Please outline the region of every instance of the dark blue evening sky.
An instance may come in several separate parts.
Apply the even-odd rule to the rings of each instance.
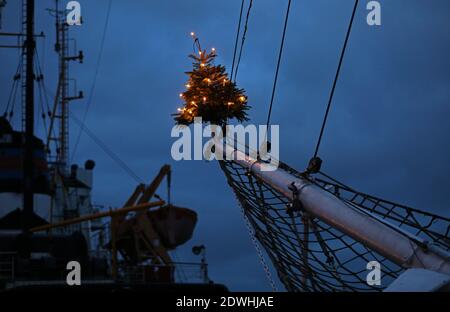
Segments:
[[[240,0],[136,1],[112,0],[111,13],[96,84],[86,121],[87,127],[99,137],[143,179],[150,181],[164,163],[173,166],[173,203],[196,209],[200,217],[194,238],[177,251],[178,258],[188,261],[197,260],[189,251],[194,244],[206,244],[211,279],[226,285],[232,290],[271,290],[248,234],[235,198],[217,164],[203,161],[175,162],[170,158],[172,115],[181,104],[178,94],[184,90],[185,74],[192,66],[187,56],[192,50],[191,30],[196,32],[205,48],[215,47],[219,55],[217,61],[230,69]],[[324,161],[323,170],[360,190],[424,210],[449,216],[450,152],[448,139],[450,131],[450,2],[446,0],[382,0],[382,26],[370,27],[366,24],[366,0],[361,0],[343,65],[320,154]],[[281,139],[280,159],[299,169],[304,169],[312,154],[353,5],[353,0],[293,0],[272,118],[272,123],[280,125]],[[238,77],[239,86],[246,89],[251,108],[250,115],[252,123],[265,123],[287,0],[255,0],[253,7]],[[77,46],[85,52],[85,64],[72,64],[70,72],[78,85],[88,95],[93,81],[109,0],[80,0],[84,24],[71,30]],[[137,184],[87,137],[83,134],[74,160],[81,164],[90,157],[96,161],[94,202],[119,208]],[[38,39],[38,52],[46,74],[46,84],[52,93],[56,88],[56,59],[54,51],[54,21],[44,9],[53,7],[52,0],[37,0],[36,31],[45,31],[46,39]],[[0,48],[0,109],[6,103],[19,57],[16,50]],[[18,31],[20,0],[9,0],[3,14],[3,31]],[[87,100],[72,103],[71,111],[81,119],[87,104]],[[70,139],[73,147],[79,128],[72,122]],[[41,121],[37,132],[43,136]]]

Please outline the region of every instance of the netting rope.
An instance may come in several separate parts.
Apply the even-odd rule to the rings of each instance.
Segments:
[[[382,291],[406,269],[365,246],[352,238],[302,210],[293,201],[277,191],[259,177],[253,175],[236,161],[222,160],[220,165],[243,210],[244,214],[254,231],[254,235],[266,252],[276,271],[281,282],[288,291]],[[450,251],[450,219],[378,198],[355,190],[320,172],[315,178],[308,177],[309,181],[342,200],[345,204],[371,216],[376,216],[379,220],[420,238],[433,244],[446,251]],[[380,286],[367,283],[367,262],[379,261],[382,271],[382,282]],[[280,167],[294,176],[305,179],[305,176],[280,161]]]

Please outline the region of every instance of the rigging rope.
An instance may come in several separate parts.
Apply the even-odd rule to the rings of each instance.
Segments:
[[[42,79],[39,79],[38,82],[39,92],[41,92],[41,87],[42,89],[47,110],[47,115],[50,119],[53,118],[51,109],[49,104],[49,94],[50,92],[46,86],[43,74],[43,68],[40,63],[37,49],[36,48],[35,53],[38,77],[42,77]],[[51,121],[49,128],[52,128],[50,134],[49,132],[46,123],[44,116],[42,116],[44,120],[44,126],[45,134],[47,137],[47,141],[49,140],[49,136],[53,135],[53,137],[56,137],[56,133],[54,128],[51,127]],[[59,150],[59,146],[57,141],[55,140],[54,142],[55,146],[55,150]],[[47,146],[47,153],[50,154],[49,145],[48,143]],[[50,98],[51,97],[55,98],[55,95],[50,94]],[[44,112],[44,108],[42,107],[43,112]]]
[[[39,50],[35,49],[36,66],[37,78],[39,93],[39,97],[40,105],[44,127],[45,133],[46,136],[48,132],[47,130],[47,126],[46,115],[51,116],[51,112],[49,104],[47,92],[44,80],[43,67],[40,62],[39,57],[38,51]],[[48,111],[45,111],[44,102],[45,102],[47,110]]]
[[[121,159],[111,150],[107,146],[104,142],[100,140],[97,136],[86,127],[81,120],[74,116],[74,114],[70,111],[70,116],[80,128],[83,127],[82,130],[84,132],[116,163],[132,178],[139,183],[144,183],[144,180],[140,177]]]
[[[94,76],[86,106],[82,121],[79,132],[74,145],[73,150],[71,157],[71,162],[74,159],[77,149],[85,124],[88,112],[90,108],[96,84],[103,51],[109,20],[112,2],[112,0],[109,0],[107,10],[106,18],[105,22],[102,36],[101,40],[100,49],[97,60],[95,69]]]
[[[245,0],[242,0],[240,10],[239,20],[237,30],[234,48],[233,56],[231,73],[230,77],[230,81],[233,81],[233,77],[235,64],[235,61],[237,49],[239,37],[241,25],[242,16],[244,4]]]
[[[234,80],[236,83],[237,76],[241,58],[244,45],[246,37],[247,30],[248,28],[248,24],[249,18],[253,3],[253,0],[250,0],[250,2],[248,8],[245,22],[244,26],[243,35],[242,35],[240,48],[239,55],[237,61],[236,68],[234,74]]]
[[[302,209],[291,209],[292,199],[278,191],[262,179],[249,173],[249,168],[230,160],[225,160],[220,163],[227,179],[253,229],[254,236],[265,250],[277,271],[279,279],[288,291],[381,291],[400,275],[407,268],[384,257],[368,247],[362,242],[354,239],[323,221],[319,218],[307,213]],[[417,236],[446,251],[450,250],[450,219],[425,212],[361,193],[330,180],[321,177],[308,180],[313,184],[344,202],[348,205],[378,222],[391,223],[391,227],[396,227]],[[379,286],[367,284],[367,262],[377,260],[383,267],[383,284]],[[280,169],[294,177],[304,179],[303,174],[280,161]],[[409,235],[411,242],[415,240]]]
[[[48,98],[47,89],[45,85],[44,76],[43,74],[44,68],[43,64],[42,67],[39,59],[39,55],[36,48],[35,53],[36,61],[38,77],[42,77],[43,78],[38,80],[38,81],[42,86],[44,92],[45,98],[45,102],[47,109],[47,114],[50,114],[51,111]]]
[[[271,115],[273,104],[276,88],[279,70],[281,62],[282,53],[284,45],[285,37],[288,21],[289,14],[290,12],[291,0],[289,0],[286,12],[284,25],[282,37],[279,52],[276,70],[274,80],[271,97],[268,114],[267,119],[267,128],[269,127]],[[266,132],[266,137],[267,135],[267,130]]]
[[[269,268],[265,260],[262,252],[260,247],[259,247],[257,239],[260,239],[256,236],[258,235],[256,231],[252,229],[252,225],[246,213],[241,196],[234,188],[233,190],[235,195],[238,200],[239,205],[241,209],[242,218],[243,218],[250,238],[254,247],[258,257],[261,265],[272,288],[273,292],[279,292],[273,279]],[[225,174],[230,184],[233,178],[227,170],[225,162],[221,161],[218,163]]]
[[[243,48],[245,42],[246,34],[248,27],[248,22],[253,2],[253,0],[250,0],[249,6],[247,12],[244,30],[242,38],[241,43],[238,60],[235,69],[235,59],[236,55],[239,36],[240,32],[243,9],[245,0],[242,0],[241,4],[240,13],[237,31],[234,49],[231,74],[230,81],[233,81],[233,74],[235,74],[234,81],[236,81],[237,74],[242,54]],[[241,205],[241,212],[248,231],[248,233],[254,246],[254,247],[264,271],[273,291],[277,292],[278,290],[273,279],[268,266],[265,261],[261,250],[255,237],[255,232],[253,231],[249,220],[245,214],[244,208]]]
[[[245,214],[245,212],[242,206],[243,205],[240,205],[242,217],[243,218],[247,228],[247,230],[251,239],[258,256],[260,262],[263,268],[267,278],[269,282],[273,292],[278,292],[278,289],[272,277],[269,267],[264,259],[263,253],[259,245],[256,237],[256,233],[252,228],[251,224],[248,218]]]
[[[328,102],[326,110],[322,124],[319,136],[317,141],[313,158],[316,158],[318,154],[322,138],[328,117],[329,112],[334,94],[335,89],[339,75],[341,67],[345,53],[348,41],[351,31],[354,19],[358,4],[359,0],[355,0],[354,6],[347,32],[343,47],[341,53],[340,58],[335,77],[333,83]]]
[[[219,163],[242,208],[245,220],[252,226],[251,237],[257,239],[264,248],[277,270],[278,276],[288,291],[381,291],[409,267],[406,263],[397,263],[392,261],[366,246],[364,241],[357,240],[324,222],[320,218],[310,215],[300,208],[292,211],[293,198],[282,193],[265,181],[263,177],[253,176],[250,168],[232,160],[224,160]],[[318,173],[329,179],[310,178],[281,162],[279,167],[294,177],[305,179],[341,200],[347,205],[403,234],[408,236],[412,245],[413,241],[420,246],[422,239],[417,239],[410,235],[425,236],[427,240],[446,251],[450,250],[450,219],[432,214],[377,198],[363,193],[357,192],[323,173],[319,169]],[[383,267],[383,285],[378,286],[367,284],[366,264],[372,260],[377,260]],[[330,96],[315,155],[317,154],[349,36],[358,4],[356,0],[332,90]],[[274,85],[274,91],[277,78],[276,73]],[[268,125],[271,119],[269,110]],[[303,241],[299,236],[303,234]]]
[[[15,102],[18,86],[18,81],[20,80],[21,76],[20,74],[22,70],[23,61],[21,57],[17,67],[16,72],[13,77],[13,84],[11,88],[7,103],[6,103],[3,115],[6,118],[8,115],[8,111],[10,107],[10,105],[13,110]]]
[[[37,83],[38,89],[39,101],[38,111],[38,115],[42,115],[40,117],[41,117],[43,121],[43,125],[45,133],[47,133],[47,128],[46,115],[44,105],[44,101],[45,96],[44,95],[44,91],[42,86],[43,74],[41,73],[40,72],[38,67],[36,63],[37,80],[38,84]],[[36,127],[38,130],[39,126],[39,121],[40,119],[38,118],[36,122]]]

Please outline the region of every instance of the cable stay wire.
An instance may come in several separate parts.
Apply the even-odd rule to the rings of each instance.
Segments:
[[[47,153],[49,154],[51,153],[49,148],[50,146],[49,140],[49,136],[57,137],[55,127],[52,127],[52,123],[51,121],[54,116],[50,107],[49,102],[49,97],[55,98],[56,97],[55,93],[49,90],[46,86],[44,81],[42,81],[42,87],[44,91],[44,96],[47,108],[47,115],[48,115],[50,119],[50,123],[49,127],[46,132],[47,140],[46,146],[47,148]],[[53,140],[53,144],[54,144],[56,150],[59,150],[59,146],[57,140]]]
[[[96,85],[100,66],[103,53],[104,45],[106,37],[109,22],[112,3],[112,0],[109,0],[108,4],[106,17],[103,31],[101,41],[99,53],[97,59],[93,80],[90,90],[85,110],[83,115],[82,120],[81,126],[74,144],[73,151],[71,157],[71,163],[76,155],[77,148],[82,135],[86,120],[91,104]]]
[[[276,89],[279,71],[281,62],[283,49],[284,45],[286,32],[288,23],[289,14],[290,12],[291,0],[289,0],[288,5],[286,11],[285,19],[280,47],[279,52],[278,58],[275,75],[273,85],[272,91],[267,119],[266,125],[268,130],[270,122],[273,105]],[[266,139],[267,137],[267,130],[266,132]]]
[[[400,276],[408,267],[408,262],[393,261],[365,243],[364,239],[353,236],[351,231],[346,231],[333,227],[327,220],[309,215],[299,207],[294,210],[295,197],[281,192],[269,181],[263,178],[255,179],[248,167],[232,160],[223,160],[219,163],[242,208],[243,216],[248,220],[250,236],[260,243],[277,271],[280,280],[288,291],[381,291]],[[431,244],[441,245],[442,240],[447,247],[444,252],[449,248],[450,219],[424,212],[355,191],[344,184],[328,176],[318,169],[318,173],[328,178],[324,180],[309,177],[281,162],[278,166],[293,177],[305,179],[340,199],[349,209],[357,209],[366,216],[373,218],[401,234],[407,235],[415,257],[418,250],[415,244],[423,248],[427,247],[426,241],[419,238],[419,233],[428,236]],[[386,280],[381,287],[367,284],[366,271],[358,269],[366,265],[372,258],[383,264]],[[356,0],[342,51],[315,153],[317,155],[349,37],[359,1]],[[289,0],[277,68],[275,76],[267,123],[269,126],[271,113],[291,1]],[[410,234],[401,227],[416,228],[419,232]],[[303,234],[303,241],[299,237]]]
[[[35,53],[36,61],[38,77],[42,77],[42,79],[39,79],[39,82],[42,86],[44,92],[45,98],[45,102],[47,110],[48,115],[51,111],[49,103],[47,88],[46,88],[44,76],[43,71],[44,73],[44,65],[41,66],[41,61],[40,63],[39,55],[37,50],[36,48]]]
[[[37,78],[36,79],[38,87],[39,95],[39,102],[43,120],[45,129],[45,134],[47,134],[46,117],[46,112],[47,114],[51,111],[50,110],[47,93],[46,90],[44,82],[44,78],[43,69],[40,62],[39,55],[37,49],[35,49],[35,58],[36,60],[35,65],[35,69],[37,74]],[[47,108],[47,112],[45,111],[44,102]]]
[[[38,75],[37,76],[41,78],[38,81],[38,86],[40,94],[42,89],[43,98],[46,105],[46,113],[49,118],[53,118],[52,113],[49,102],[49,93],[50,93],[45,83],[45,81],[43,73],[43,68],[40,63],[39,56],[37,49],[35,51],[37,71]],[[53,137],[56,137],[56,133],[54,128],[51,129],[51,133],[49,133],[49,128],[46,123],[44,116],[42,116],[44,120],[44,126],[45,134],[46,136],[53,135]],[[57,142],[58,141],[54,141],[56,151],[60,148]],[[44,115],[44,107],[42,107],[42,112]],[[50,153],[50,150],[47,150],[47,153]],[[51,96],[50,94],[51,97],[55,97],[55,95]],[[49,148],[49,146],[46,147]],[[40,96],[41,98],[41,93]]]
[[[344,43],[341,53],[337,69],[333,83],[326,109],[321,128],[319,136],[317,141],[313,158],[317,158],[321,142],[327,121],[334,94],[338,78],[339,78],[340,71],[343,61],[348,41],[351,31],[356,11],[358,6],[359,0],[355,0],[353,10],[349,24]]]
[[[19,83],[16,83],[16,88],[15,86],[14,92],[12,96],[12,100],[10,104],[8,104],[9,114],[8,113],[9,121],[12,125],[13,123],[13,119],[16,105],[17,101],[16,102],[17,97],[17,93],[19,89]]]
[[[230,79],[230,81],[233,81],[233,73],[234,75],[234,82],[236,82],[238,70],[242,55],[243,48],[245,43],[246,35],[248,28],[248,23],[253,3],[253,0],[250,1],[247,11],[243,34],[241,39],[241,43],[239,51],[239,55],[237,61],[236,66],[234,66],[241,25],[242,16],[244,4],[245,0],[242,0],[241,4],[239,20],[236,37],[233,56],[232,69]],[[242,217],[246,223],[249,235],[254,246],[256,252],[259,258],[259,260],[266,274],[266,276],[271,286],[273,291],[278,291],[278,290],[273,280],[269,269],[265,261],[262,253],[258,245],[255,234],[251,229],[251,226],[248,219],[245,214],[243,206],[241,206]],[[223,165],[221,162],[221,168]]]
[[[132,178],[139,183],[144,183],[144,180],[133,171],[122,159],[109,148],[106,144],[91,131],[86,127],[87,126],[70,111],[70,116],[75,123],[81,128],[82,126],[82,131],[96,143],[105,153],[108,156],[115,162]]]
[[[238,71],[242,55],[243,49],[245,42],[247,32],[248,28],[248,24],[251,11],[253,4],[253,0],[250,0],[246,16],[246,20],[245,20],[243,33],[241,39],[241,43],[238,57],[235,70],[234,71],[234,82],[236,82]]]
[[[237,28],[235,41],[234,48],[232,64],[230,79],[230,81],[233,81],[233,76],[234,72],[235,62],[236,57],[237,49],[239,38],[241,26],[242,16],[245,0],[242,0],[241,3],[240,11],[239,20]]]
[[[43,121],[43,125],[45,133],[46,135],[47,133],[47,124],[45,110],[44,104],[45,100],[45,94],[44,96],[45,91],[42,85],[43,75],[38,65],[37,61],[35,64],[35,69],[37,74],[37,78],[38,94],[38,100],[39,98],[38,105],[39,103],[38,108],[37,114],[41,117]],[[38,130],[39,128],[39,122],[40,118],[37,118],[36,127]],[[37,57],[36,53],[35,56]]]
[[[3,116],[7,118],[9,109],[14,107],[14,105],[16,98],[17,90],[19,85],[18,81],[20,80],[20,74],[22,70],[22,66],[23,62],[21,57],[17,67],[15,75],[13,77],[13,83],[9,94],[7,103],[6,103],[3,115]]]

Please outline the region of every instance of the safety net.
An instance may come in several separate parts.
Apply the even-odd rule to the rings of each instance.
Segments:
[[[252,234],[265,250],[275,269],[281,282],[288,291],[381,291],[402,273],[405,269],[324,222],[300,209],[292,209],[292,201],[238,163],[230,160],[224,160],[219,162],[229,184],[233,190],[252,229]],[[425,247],[424,241],[435,244],[447,252],[450,248],[450,219],[401,205],[359,192],[341,183],[324,173],[319,173],[313,176],[301,174],[284,163],[280,163],[279,168],[298,178],[306,179],[337,197],[346,204],[400,231],[411,234],[412,240],[416,236],[421,238],[416,243]],[[381,271],[381,284],[366,282],[369,271],[367,265],[373,261],[378,261]]]

